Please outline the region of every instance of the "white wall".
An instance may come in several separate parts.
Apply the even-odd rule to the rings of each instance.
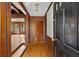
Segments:
[[[20,44],[25,43],[25,35],[21,35],[17,34],[15,35],[11,35],[11,51],[13,52]]]
[[[23,43],[25,43],[25,35],[19,34],[11,34],[11,52],[12,52],[19,46]],[[11,22],[25,22],[25,18],[11,18]],[[11,29],[12,29],[12,28],[11,27]]]
[[[52,4],[48,12],[47,13],[47,36],[48,36],[53,39],[53,4]]]

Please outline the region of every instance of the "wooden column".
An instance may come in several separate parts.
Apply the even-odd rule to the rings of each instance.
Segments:
[[[0,56],[1,56],[1,5],[0,5]],[[1,3],[0,3],[1,4]]]
[[[6,10],[7,13],[6,18],[7,16],[6,22],[7,28],[6,26],[7,30],[6,28],[7,34],[7,49],[8,47],[7,52],[7,56],[11,56],[11,30],[10,32],[11,28],[10,30],[11,23],[10,25],[11,21],[11,3],[5,3],[7,4],[6,8],[7,6],[7,12]]]
[[[11,14],[10,10],[11,12],[10,6],[11,8],[10,3],[6,3],[2,2],[0,4],[0,23],[1,21],[0,26],[0,47],[1,53],[0,51],[0,56],[4,57],[5,56],[10,56],[10,54],[11,46],[10,48],[11,43],[10,45],[11,41],[9,40],[11,40],[10,36],[11,38],[10,33],[10,15],[11,17],[10,12]]]

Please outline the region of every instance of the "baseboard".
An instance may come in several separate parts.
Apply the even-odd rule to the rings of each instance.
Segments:
[[[25,43],[23,43],[19,45],[11,54],[11,56],[23,45],[25,45]]]
[[[27,50],[28,46],[28,44],[25,49],[21,55],[20,57],[22,57],[26,50]]]

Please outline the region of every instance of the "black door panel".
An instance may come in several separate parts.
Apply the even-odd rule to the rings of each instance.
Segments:
[[[65,9],[65,28],[64,39],[65,43],[71,46],[72,47],[77,49],[77,7],[76,3],[74,3],[72,4]]]

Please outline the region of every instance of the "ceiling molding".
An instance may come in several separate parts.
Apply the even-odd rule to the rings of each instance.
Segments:
[[[29,16],[30,16],[30,15],[22,2],[18,2],[20,5]]]
[[[22,12],[24,16],[24,13],[19,9],[12,3],[11,4],[19,13]]]
[[[51,6],[53,2],[51,2],[45,14],[46,15]]]

